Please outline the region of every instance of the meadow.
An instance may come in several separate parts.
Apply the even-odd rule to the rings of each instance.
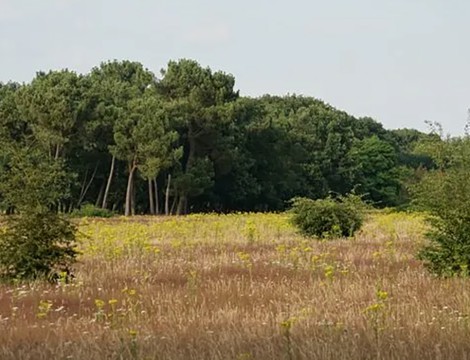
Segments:
[[[42,282],[0,286],[0,359],[240,359],[470,359],[469,329],[470,296],[467,279],[438,279],[432,276],[414,256],[424,241],[425,223],[419,215],[391,213],[369,214],[365,227],[353,238],[320,241],[304,238],[296,233],[286,214],[191,215],[182,217],[142,217],[80,220],[80,255],[73,281],[69,283],[63,279],[54,285]]]

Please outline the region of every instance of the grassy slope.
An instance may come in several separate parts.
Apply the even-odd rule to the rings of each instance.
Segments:
[[[264,214],[226,216],[202,215],[168,219],[144,217],[131,219],[85,220],[80,225],[83,251],[74,284],[54,286],[40,284],[12,287],[0,286],[0,359],[316,359],[435,359],[441,357],[458,360],[470,353],[468,312],[470,304],[467,280],[440,280],[432,278],[413,257],[422,242],[423,224],[420,218],[408,215],[386,214],[372,216],[356,239],[321,242],[300,238],[288,223],[286,215]]]

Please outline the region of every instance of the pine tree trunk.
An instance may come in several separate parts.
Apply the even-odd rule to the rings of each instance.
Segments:
[[[55,154],[54,159],[57,161],[59,159],[60,151],[60,145],[57,144],[55,150]]]
[[[188,214],[188,196],[186,195],[181,195],[179,199],[177,210],[177,215],[183,215]]]
[[[131,215],[133,206],[132,207],[133,189],[133,178],[135,170],[135,166],[133,165],[130,169],[128,179],[127,187],[126,191],[125,212],[125,216],[129,216]]]
[[[176,194],[173,201],[170,212],[170,214],[174,214],[174,210],[178,200],[178,195]]]
[[[133,176],[132,181],[131,201],[131,215],[134,216],[135,216],[136,212],[136,193],[135,180],[135,176]]]
[[[156,215],[159,215],[160,213],[160,209],[159,194],[159,190],[158,185],[157,178],[154,178],[155,194],[155,199]]]
[[[99,191],[98,196],[95,203],[95,207],[99,207],[102,202],[103,197],[106,184],[106,183],[105,179],[102,183],[102,184]]]
[[[152,179],[149,178],[148,181],[149,202],[150,208],[150,214],[153,215],[155,214],[154,197],[153,192],[153,188]]]
[[[171,178],[171,174],[168,174],[168,178],[166,190],[165,199],[165,215],[168,216],[169,214],[169,206],[170,192]]]
[[[176,212],[176,215],[180,215],[184,213],[184,209],[186,201],[186,195],[180,195]]]
[[[77,203],[77,207],[80,207],[81,202],[83,197],[83,193],[84,193],[87,181],[89,168],[88,169],[88,164],[85,173],[85,174],[81,188],[78,202]]]
[[[196,158],[196,143],[194,135],[192,129],[190,128],[188,136],[188,142],[189,150],[188,157],[185,168],[185,173],[188,173],[191,169]],[[188,200],[188,196],[187,192],[180,194],[177,210],[177,215],[186,214],[187,212]]]
[[[91,177],[89,181],[86,185],[84,189],[83,188],[78,202],[77,207],[80,207],[87,193],[96,175],[98,167],[99,167],[99,161],[98,161],[93,172]],[[85,176],[84,185],[85,185],[86,178]],[[87,172],[88,174],[88,170],[87,168]]]
[[[105,209],[107,208],[107,201],[109,193],[112,180],[114,172],[115,162],[115,157],[113,154],[110,171],[106,187],[103,199],[102,208]]]

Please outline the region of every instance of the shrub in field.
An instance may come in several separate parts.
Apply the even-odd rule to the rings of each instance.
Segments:
[[[427,234],[429,242],[419,253],[419,258],[424,261],[427,268],[432,272],[440,276],[469,275],[470,266],[470,164],[456,163],[449,168],[436,170],[426,175],[414,190],[415,197],[419,206],[429,214],[428,219],[431,229]],[[470,147],[467,154],[470,155]]]
[[[42,278],[52,280],[70,273],[70,267],[75,261],[77,254],[75,247],[75,226],[55,213],[49,212],[33,212],[29,213],[25,212],[17,216],[7,217],[5,226],[0,233],[0,278],[4,280],[26,280]]]
[[[470,136],[454,139],[449,138],[442,140],[442,135],[432,143],[426,144],[432,156],[437,168],[424,174],[421,182],[412,189],[415,199],[415,205],[428,214],[428,223],[432,226],[426,236],[430,242],[420,250],[418,256],[429,270],[439,276],[468,276],[470,268]]]
[[[70,273],[70,266],[75,260],[77,253],[74,246],[76,230],[74,225],[57,214],[60,204],[68,199],[70,186],[73,176],[68,176],[65,162],[57,158],[52,158],[35,142],[22,144],[18,143],[4,144],[2,150],[5,161],[3,170],[0,174],[0,189],[3,205],[8,208],[14,209],[16,215],[7,216],[0,228],[0,280],[25,280],[41,278],[52,279],[58,277],[64,278],[65,274]]]
[[[74,210],[71,215],[74,217],[94,217],[109,218],[114,216],[113,212],[107,209],[103,209],[95,206],[91,204],[85,204],[79,209]]]
[[[354,235],[355,232],[360,229],[363,223],[363,215],[364,205],[360,197],[351,195],[335,199],[331,198],[315,200],[304,198],[294,198],[291,212],[293,213],[292,220],[293,224],[299,228],[302,234],[312,237],[324,238],[333,237],[348,237]]]

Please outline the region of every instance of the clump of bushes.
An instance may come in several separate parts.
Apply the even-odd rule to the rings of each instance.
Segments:
[[[457,164],[452,167],[444,170],[437,170],[426,175],[415,189],[415,203],[428,214],[428,222],[431,226],[426,236],[429,241],[420,251],[418,255],[419,259],[424,261],[425,266],[432,272],[439,276],[469,276],[470,270],[470,163],[465,166]]]
[[[72,270],[71,268],[76,259],[77,251],[75,247],[76,227],[67,219],[58,214],[59,203],[69,197],[69,191],[72,178],[67,175],[65,163],[59,159],[52,158],[39,147],[33,143],[23,147],[16,144],[5,145],[2,149],[5,161],[4,167],[0,173],[0,185],[1,201],[4,208],[14,209],[13,214],[3,218],[0,228],[0,281],[23,281],[41,279],[46,279],[53,281],[60,279],[68,280]]]
[[[73,217],[94,217],[109,218],[115,216],[114,212],[110,211],[110,210],[97,207],[91,204],[85,204],[79,209],[74,210],[71,215]]]
[[[425,173],[422,177],[420,182],[411,189],[414,196],[414,204],[420,210],[425,211],[430,228],[426,235],[428,241],[426,245],[419,250],[418,257],[431,272],[440,277],[470,276],[470,137],[451,139],[440,136],[436,140],[427,144],[427,149],[432,155],[436,168]]]
[[[53,281],[59,278],[68,278],[71,272],[71,265],[75,262],[77,254],[75,247],[75,239],[76,229],[74,225],[53,212],[31,212],[7,217],[6,222],[0,233],[0,279],[9,280],[31,280],[43,278]]]
[[[319,238],[348,237],[353,236],[362,226],[364,219],[364,213],[365,205],[359,196],[352,195],[335,198],[330,197],[325,199],[314,200],[306,198],[297,198],[293,199],[291,212],[293,213],[292,220],[293,224],[298,228],[303,235],[310,237],[315,237]]]

